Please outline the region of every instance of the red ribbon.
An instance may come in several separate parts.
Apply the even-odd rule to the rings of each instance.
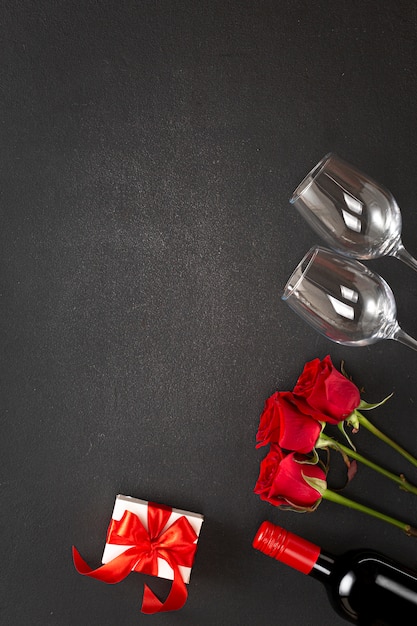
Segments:
[[[172,512],[172,508],[148,502],[148,532],[143,525],[138,516],[129,511],[125,511],[120,521],[112,519],[108,529],[106,543],[131,546],[124,552],[107,563],[93,571],[82,558],[76,548],[72,547],[74,565],[79,573],[111,584],[117,583],[124,579],[132,571],[153,575],[158,575],[158,557],[164,559],[174,571],[174,577],[172,586],[165,602],[161,602],[145,583],[141,611],[150,614],[166,611],[178,610],[185,604],[188,594],[178,566],[191,567],[194,559],[197,536],[186,517],[182,516],[162,532],[167,523]]]

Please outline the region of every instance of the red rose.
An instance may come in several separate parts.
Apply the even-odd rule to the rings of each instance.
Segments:
[[[341,422],[360,405],[360,395],[357,387],[333,366],[330,356],[326,356],[322,361],[317,358],[307,363],[294,388],[293,392],[297,399],[305,400],[309,408],[308,412],[313,418],[335,424]],[[299,406],[300,410],[307,410],[301,403]]]
[[[294,403],[294,398],[292,392],[276,392],[271,397],[266,400],[264,409],[261,415],[258,431],[256,436],[257,448],[271,443],[278,443],[282,448],[302,453],[307,453],[313,450],[321,431],[321,427],[318,421],[301,412]]]
[[[267,501],[276,506],[292,507],[302,510],[309,510],[321,500],[321,494],[307,483],[304,476],[326,482],[326,475],[319,465],[303,464],[296,461],[294,451],[286,455],[277,444],[271,444],[270,451],[260,464],[260,473],[254,491],[263,500]]]

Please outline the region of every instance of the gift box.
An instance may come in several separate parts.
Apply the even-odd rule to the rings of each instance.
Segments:
[[[102,565],[93,571],[73,546],[73,558],[75,567],[79,573],[108,583],[118,583],[133,571],[173,580],[170,591],[165,601],[161,602],[145,584],[141,611],[148,614],[179,609],[185,604],[188,594],[186,585],[189,581],[198,539],[203,521],[202,515],[122,495],[117,495],[111,520],[108,528],[106,542],[102,558]]]
[[[128,511],[137,516],[148,532],[148,501],[134,498],[129,496],[117,495],[112,515],[112,520],[119,521],[123,518],[124,513]],[[203,516],[199,514],[174,508],[172,508],[171,513],[165,525],[161,530],[161,534],[182,517],[186,518],[194,531],[196,538],[192,544],[197,544],[198,539],[203,521]],[[129,544],[121,545],[106,542],[102,557],[102,564],[107,563],[129,549]],[[157,559],[158,569],[157,576],[163,578],[174,580],[174,571],[165,559],[158,557]],[[180,564],[178,568],[181,574],[184,583],[189,583],[192,568]],[[141,571],[139,563],[135,571]]]

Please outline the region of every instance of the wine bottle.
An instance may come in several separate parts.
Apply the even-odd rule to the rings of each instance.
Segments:
[[[284,529],[269,522],[263,522],[260,527],[253,541],[253,547],[267,555],[292,567],[320,581],[325,585],[331,603],[340,616],[351,622],[367,626],[417,626],[417,573],[406,568],[376,551],[366,550],[352,550],[338,556],[323,551],[320,547]]]

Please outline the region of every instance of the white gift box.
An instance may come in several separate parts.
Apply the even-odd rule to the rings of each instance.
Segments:
[[[129,496],[121,495],[117,495],[112,516],[113,520],[120,521],[125,511],[129,511],[137,516],[140,520],[144,527],[148,530],[147,516],[148,514],[148,501],[137,499]],[[197,538],[194,543],[197,543],[204,517],[199,514],[173,508],[167,523],[162,531],[163,532],[169,527],[178,519],[184,515],[197,535]],[[102,560],[103,564],[107,563],[131,547],[130,545],[119,545],[106,543],[103,553]],[[158,558],[158,577],[173,580],[174,576],[173,570],[164,559]],[[184,583],[189,583],[191,568],[179,565],[179,570],[183,579]]]

